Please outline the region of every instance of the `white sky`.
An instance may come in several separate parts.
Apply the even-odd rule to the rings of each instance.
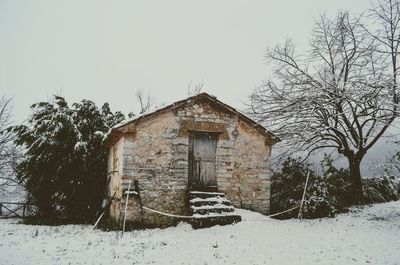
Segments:
[[[106,101],[110,103],[113,110],[121,110],[125,113],[138,111],[134,96],[136,89],[148,90],[159,104],[172,102],[186,97],[188,82],[198,83],[204,80],[204,91],[237,108],[241,109],[249,94],[268,74],[263,58],[266,48],[283,41],[288,37],[293,38],[301,46],[306,43],[315,18],[322,12],[334,15],[338,10],[346,9],[358,13],[369,7],[369,0],[304,0],[300,1],[256,0],[249,1],[215,0],[190,1],[186,0],[150,1],[36,1],[0,0],[0,94],[13,98],[15,119],[20,122],[28,117],[30,105],[36,101],[49,99],[52,94],[62,94],[70,103],[90,98],[99,105]]]
[[[348,10],[357,15],[370,7],[370,1],[366,0],[224,0],[112,1],[99,0],[83,1],[79,0],[59,1],[55,0],[39,1],[0,0],[0,96],[13,97],[15,121],[21,122],[30,115],[29,106],[34,102],[50,99],[52,94],[62,94],[70,103],[89,98],[100,105],[108,101],[113,110],[121,110],[125,113],[139,111],[134,97],[137,89],[149,91],[158,104],[168,104],[186,97],[188,84],[204,81],[204,91],[214,95],[234,108],[243,109],[248,96],[269,74],[263,59],[266,48],[282,42],[291,37],[301,49],[306,46],[315,19],[324,12],[331,16],[342,10]],[[380,145],[372,152],[377,158],[387,151],[388,145]]]

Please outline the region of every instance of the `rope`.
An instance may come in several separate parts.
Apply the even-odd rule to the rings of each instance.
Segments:
[[[294,207],[290,209],[277,213],[271,215],[265,216],[268,217],[272,217],[285,213],[293,210],[299,208],[299,206],[295,206],[297,207]]]
[[[192,219],[195,217],[191,216],[187,216],[171,214],[158,211],[144,206],[142,208],[151,212],[166,216],[171,217],[187,219]]]
[[[308,172],[306,181],[300,206],[297,206],[278,213],[272,214],[264,217],[270,217],[268,218],[274,217],[293,210],[299,208],[299,214],[298,218],[301,218],[301,210],[306,193],[307,185],[310,173]],[[151,212],[162,215],[175,218],[188,219],[194,219],[197,217],[189,216],[177,215],[163,212],[159,211],[140,205],[139,207]],[[128,196],[130,192],[128,187],[127,200],[128,202]],[[130,188],[130,184],[129,182],[129,186]],[[126,201],[126,205],[127,207],[127,203]]]
[[[195,219],[195,217],[191,216],[187,216],[171,214],[159,211],[143,206],[142,208],[151,212],[166,216],[171,217],[186,219]],[[291,211],[300,207],[298,206],[291,208],[287,210],[277,213],[266,216],[264,217],[268,218],[280,215],[281,214]],[[261,217],[260,220],[262,220]]]

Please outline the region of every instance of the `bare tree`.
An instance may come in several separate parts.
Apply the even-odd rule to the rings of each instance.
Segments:
[[[348,13],[339,13],[333,20],[322,15],[317,22],[311,39],[309,52],[297,56],[293,41],[288,41],[283,45],[279,45],[267,51],[266,60],[273,66],[273,77],[255,90],[250,97],[250,112],[259,120],[272,128],[290,148],[290,152],[304,151],[309,154],[321,148],[332,148],[347,158],[352,178],[354,202],[358,202],[362,194],[360,164],[368,150],[378,141],[398,116],[397,60],[399,37],[398,23],[400,18],[398,3],[390,0],[384,0],[379,3],[378,8],[373,8],[371,17],[379,21],[382,29],[369,30],[361,21],[361,17],[351,18]]]
[[[189,96],[193,96],[201,93],[202,90],[204,86],[204,80],[201,80],[201,81],[193,85],[192,81],[189,82],[187,86],[187,95]]]
[[[18,158],[18,151],[13,144],[14,135],[9,128],[11,125],[12,120],[11,111],[12,107],[11,104],[11,100],[4,97],[0,98],[0,190],[7,191],[9,186],[15,186],[19,184],[15,177],[14,170],[15,164]]]
[[[148,111],[153,107],[154,103],[154,101],[149,92],[146,93],[142,90],[137,90],[136,93],[136,97],[137,101],[140,105],[140,113],[138,114],[142,114]]]

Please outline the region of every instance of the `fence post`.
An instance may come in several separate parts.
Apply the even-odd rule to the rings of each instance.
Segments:
[[[305,197],[308,183],[309,179],[310,171],[308,171],[308,172],[305,185],[303,193],[301,202],[299,208],[298,219],[302,219],[302,210],[303,204]]]
[[[23,204],[23,208],[22,217],[24,220],[25,216],[26,208],[26,204]]]

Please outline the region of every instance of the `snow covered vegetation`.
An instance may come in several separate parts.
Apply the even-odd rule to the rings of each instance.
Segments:
[[[15,178],[13,169],[18,160],[20,156],[20,150],[14,146],[13,142],[14,138],[14,134],[10,132],[9,128],[12,124],[12,108],[11,99],[6,98],[0,96],[0,200],[8,200],[10,199],[15,201],[19,199],[17,193],[22,188],[18,186],[19,182]]]
[[[251,211],[237,210],[244,220],[236,225],[220,226],[194,231],[188,224],[182,223],[177,226],[164,229],[140,230],[125,233],[122,237],[120,231],[104,232],[94,230],[88,225],[38,226],[19,224],[19,219],[0,220],[0,264],[203,264],[306,264],[334,264],[338,265],[367,264],[400,264],[400,254],[398,248],[400,241],[400,200],[361,208],[351,208],[349,213],[341,214],[334,218],[307,220],[292,219],[283,221],[272,219]]]
[[[65,99],[57,95],[52,102],[40,102],[32,105],[32,114],[26,125],[14,126],[13,131],[16,135],[16,144],[23,147],[26,151],[16,167],[16,179],[23,183],[28,195],[27,202],[38,207],[38,222],[43,223],[67,222],[80,223],[91,222],[94,217],[102,199],[106,185],[106,179],[104,175],[107,170],[107,150],[103,143],[103,137],[114,125],[124,119],[124,115],[119,112],[112,113],[107,102],[100,109],[91,100],[84,100],[69,106]]]
[[[321,174],[316,173],[309,164],[304,163],[299,159],[288,158],[283,164],[281,169],[276,171],[272,176],[271,197],[271,213],[281,212],[300,205],[307,178],[309,177],[307,184],[306,192],[304,197],[302,218],[312,218],[331,217],[338,213],[344,212],[352,205],[351,194],[351,176],[348,169],[336,168],[333,163],[333,159],[329,156],[325,156],[321,162],[322,172]],[[386,175],[379,177],[362,179],[363,192],[360,204],[369,204],[374,203],[387,202],[400,199],[400,177]],[[282,219],[297,217],[297,213],[294,210],[277,216],[277,218]]]

